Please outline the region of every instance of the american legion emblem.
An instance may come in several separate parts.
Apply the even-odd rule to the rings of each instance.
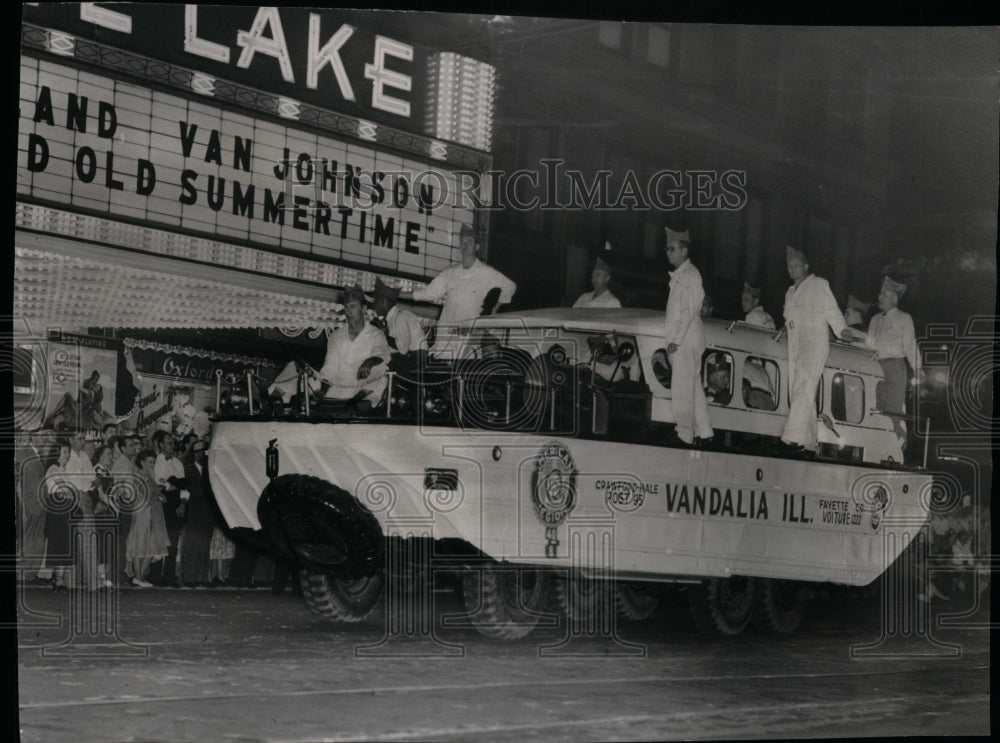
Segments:
[[[573,510],[576,504],[576,481],[577,469],[569,450],[557,440],[547,444],[540,449],[535,459],[535,466],[532,484],[532,502],[537,517],[545,525],[546,541],[546,557],[556,557],[558,546],[557,528]]]

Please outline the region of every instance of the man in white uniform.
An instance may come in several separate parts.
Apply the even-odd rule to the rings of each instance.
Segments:
[[[848,341],[853,339],[827,281],[810,273],[805,254],[789,246],[786,253],[787,269],[793,284],[786,293],[784,309],[785,325],[788,341],[789,412],[781,439],[794,452],[814,452],[818,446],[818,422],[815,400],[819,384],[829,353],[828,325],[839,336]]]
[[[764,310],[760,304],[761,289],[750,285],[746,280],[741,297],[741,304],[745,317],[745,322],[749,324],[771,329],[775,329],[775,324],[773,319],[769,313]]]
[[[621,302],[607,289],[611,276],[610,268],[599,256],[595,263],[591,276],[593,291],[582,293],[573,305],[574,308],[621,308]]]
[[[688,231],[678,232],[666,228],[667,239],[666,248],[668,260],[676,269],[670,273],[670,283],[665,322],[665,345],[672,369],[671,391],[677,436],[683,443],[692,444],[695,436],[705,440],[711,438],[714,432],[710,423],[706,399],[700,379],[701,358],[706,344],[700,314],[704,293],[700,272],[688,259],[690,240]]]
[[[918,380],[920,375],[919,357],[917,350],[913,320],[909,314],[898,309],[899,300],[906,290],[905,284],[897,283],[886,275],[878,297],[879,313],[872,318],[864,345],[877,350],[877,359],[884,370],[884,378],[876,388],[876,408],[888,413],[905,414],[905,394],[909,377],[906,366],[907,362]],[[905,443],[906,426],[904,420],[893,418],[894,429],[901,442]]]
[[[485,314],[493,314],[499,306],[510,302],[517,288],[515,283],[498,271],[478,259],[478,247],[472,227],[463,224],[460,231],[461,263],[446,268],[425,287],[415,289],[410,293],[400,293],[405,298],[420,301],[443,301],[443,307],[437,323],[435,341],[431,352],[432,356],[457,360],[460,356],[464,346],[464,339],[455,333],[453,324]],[[484,307],[484,301],[493,289],[500,296],[492,307]]]
[[[359,285],[344,290],[344,305],[347,322],[329,335],[325,361],[319,372],[319,397],[335,400],[350,400],[362,393],[365,401],[371,406],[377,405],[386,386],[385,374],[374,371],[389,360],[391,352],[384,333],[365,320],[364,309],[365,296]]]
[[[365,294],[358,285],[344,290],[343,301],[347,322],[335,330],[327,332],[327,348],[324,364],[318,372],[307,368],[309,388],[317,399],[346,400],[363,397],[362,401],[368,408],[378,404],[386,384],[385,374],[373,371],[388,360],[391,352],[384,333],[366,321],[364,313]],[[278,396],[286,403],[297,391],[298,378],[294,362],[290,362],[279,374],[269,391],[272,396]]]

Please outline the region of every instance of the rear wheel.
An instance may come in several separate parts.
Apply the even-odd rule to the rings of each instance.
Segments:
[[[612,581],[580,574],[561,575],[554,578],[551,602],[553,610],[572,621],[586,623],[603,621],[603,625],[607,626],[616,606],[615,585]]]
[[[755,579],[741,576],[734,576],[729,578],[711,578],[697,585],[691,586],[688,591],[690,611],[698,630],[705,634],[733,636],[740,633],[749,623],[753,609],[756,584]]]
[[[467,570],[463,576],[462,591],[465,606],[477,631],[487,637],[503,639],[518,639],[526,636],[537,626],[551,580],[546,571],[529,568],[502,568],[491,565],[481,565]]]
[[[300,574],[304,600],[307,605],[314,613],[327,619],[345,622],[360,622],[373,612],[383,594],[384,578],[381,574],[352,578],[345,578],[310,570],[302,570]]]
[[[784,634],[792,633],[799,626],[805,615],[808,602],[807,586],[797,581],[770,579],[761,579],[758,583],[751,619],[755,628],[765,632]]]
[[[618,581],[615,585],[615,598],[616,608],[620,617],[634,621],[641,621],[650,617],[655,611],[659,603],[659,597],[649,592],[647,586],[640,583]]]

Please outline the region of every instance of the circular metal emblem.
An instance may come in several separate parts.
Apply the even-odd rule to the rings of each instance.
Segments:
[[[532,501],[537,517],[547,526],[555,526],[562,523],[576,505],[576,481],[577,469],[569,450],[560,442],[553,442],[543,446],[536,456],[532,492]]]

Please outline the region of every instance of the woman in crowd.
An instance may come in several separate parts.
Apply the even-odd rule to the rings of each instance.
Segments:
[[[210,572],[211,578],[210,585],[215,587],[228,585],[231,563],[235,556],[235,544],[224,529],[224,522],[216,505],[215,510],[216,523],[214,527],[210,545]]]
[[[145,449],[136,456],[136,464],[139,469],[141,490],[136,494],[131,527],[126,544],[127,572],[131,577],[133,586],[145,588],[153,586],[146,579],[151,564],[155,561],[163,558],[168,554],[169,542],[162,511],[160,490],[156,483],[154,471],[156,453],[150,449]]]
[[[114,483],[114,478],[111,470],[114,447],[109,445],[99,445],[94,454],[93,462],[97,484],[93,515],[101,519],[106,528],[112,528],[117,520],[117,513],[112,505],[110,496]],[[98,552],[97,556],[98,564],[99,581],[106,587],[111,587],[111,583],[107,578],[107,564],[112,557],[103,549],[104,539],[98,539]]]
[[[56,462],[49,467],[45,476],[45,522],[44,531],[47,542],[46,561],[52,572],[51,583],[54,591],[68,591],[68,586],[66,581],[70,556],[69,517],[79,499],[80,495],[67,476],[66,468],[70,455],[70,447],[67,441],[61,440],[55,448]]]

